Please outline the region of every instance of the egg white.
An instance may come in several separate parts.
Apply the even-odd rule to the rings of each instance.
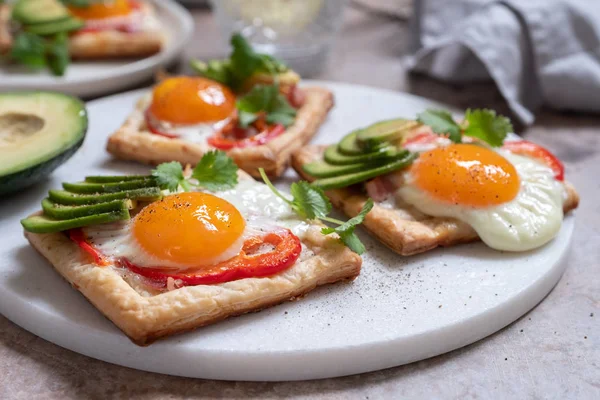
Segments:
[[[295,234],[300,237],[304,235],[309,225],[298,217],[291,209],[289,205],[275,195],[264,185],[252,180],[243,180],[234,189],[214,194],[233,204],[243,216],[246,222],[246,227],[239,239],[234,242],[229,248],[218,256],[211,259],[199,260],[193,265],[180,264],[169,260],[160,259],[146,252],[139,244],[132,233],[133,220],[102,224],[85,227],[83,231],[89,243],[105,256],[114,259],[125,258],[137,267],[156,268],[178,270],[219,263],[238,255],[244,243],[249,237],[260,236],[268,232],[276,232],[286,228],[291,230]]]
[[[86,28],[97,29],[104,29],[108,30],[122,24],[130,24],[136,28],[136,31],[145,31],[160,30],[160,23],[156,17],[146,6],[141,9],[139,11],[138,9],[132,10],[129,14],[105,18],[92,18],[84,20],[85,26]]]
[[[441,202],[419,188],[414,183],[414,179],[409,170],[403,173],[404,184],[396,191],[395,196],[400,200],[406,202],[425,214],[438,217],[452,217],[469,224],[489,247],[499,250],[512,251],[524,251],[540,247],[554,238],[560,229],[563,218],[563,202],[566,194],[563,184],[555,179],[553,171],[547,166],[534,159],[513,154],[503,150],[496,151],[514,165],[520,179],[520,187],[517,196],[511,201],[490,207],[480,208]]]
[[[197,143],[205,142],[208,137],[221,130],[231,121],[231,116],[220,121],[206,123],[190,124],[176,124],[166,121],[160,120],[147,113],[146,114],[146,120],[147,124],[152,126],[154,129],[164,133],[190,142]]]

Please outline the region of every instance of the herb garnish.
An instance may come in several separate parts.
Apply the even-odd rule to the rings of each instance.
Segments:
[[[239,126],[245,128],[257,120],[261,112],[265,113],[266,122],[270,124],[281,124],[286,127],[293,124],[296,116],[296,110],[291,106],[286,98],[279,92],[279,85],[257,85],[247,94],[239,99],[236,104],[238,110],[239,120]]]
[[[238,184],[237,171],[238,167],[235,164],[224,152],[216,150],[206,153],[194,168],[190,177],[186,178],[183,173],[183,169],[180,163],[174,161],[158,165],[156,169],[152,170],[152,175],[156,178],[157,182],[161,189],[173,192],[177,191],[180,187],[185,191],[190,191],[195,187],[200,187],[212,191],[216,191],[228,189],[233,187]]]
[[[473,110],[469,109],[466,112],[464,121],[460,124],[455,121],[450,112],[443,110],[437,110],[429,109],[417,115],[418,121],[426,125],[430,126],[434,133],[448,135],[450,140],[456,143],[462,143],[462,135],[477,138],[485,142],[494,147],[498,147],[502,145],[505,138],[509,132],[513,132],[513,128],[509,119],[501,115],[497,115],[495,111],[487,109],[477,109]]]
[[[321,189],[313,186],[305,181],[300,181],[292,183],[290,190],[292,197],[291,201],[277,190],[265,174],[264,169],[258,168],[264,182],[271,190],[277,196],[290,205],[293,210],[300,216],[304,218],[320,220],[339,225],[334,228],[330,227],[322,228],[321,232],[325,235],[336,233],[339,235],[340,239],[346,246],[359,255],[365,251],[365,246],[354,232],[355,228],[363,222],[366,216],[373,206],[373,200],[368,198],[359,214],[345,222],[329,217],[332,207],[329,200]]]
[[[229,58],[222,60],[212,60],[207,63],[197,60],[191,60],[191,67],[201,75],[221,83],[231,88],[235,91],[241,90],[247,79],[258,72],[273,75],[284,72],[288,70],[287,66],[270,55],[257,53],[241,34],[237,33],[231,37],[230,42],[233,50]]]
[[[10,51],[10,58],[15,61],[33,68],[41,68],[48,67],[53,74],[59,76],[63,76],[70,61],[68,46],[68,36],[64,32],[56,34],[51,37],[44,37],[28,32],[21,32],[16,36]]]

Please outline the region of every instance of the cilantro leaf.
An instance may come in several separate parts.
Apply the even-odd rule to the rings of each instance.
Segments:
[[[27,32],[21,32],[16,37],[11,48],[10,56],[15,61],[33,68],[39,68],[48,67],[54,75],[63,76],[70,61],[68,45],[68,38],[65,32],[57,34],[52,38],[47,39],[41,36]]]
[[[238,184],[237,172],[238,168],[231,158],[222,151],[215,150],[205,154],[193,170],[191,177],[197,180],[199,186],[211,191],[217,191],[231,188]]]
[[[48,66],[54,75],[63,76],[70,61],[70,57],[68,45],[68,37],[66,33],[63,32],[56,35],[53,41],[48,42],[47,47],[47,53],[48,51],[47,60]]]
[[[266,54],[257,53],[248,42],[241,34],[237,33],[231,37],[232,52],[229,58],[222,60],[212,60],[207,63],[202,62],[198,60],[193,60],[189,63],[195,71],[201,75],[219,82],[237,91],[241,90],[247,80],[253,75],[258,72],[273,75],[285,72],[289,69],[285,64],[270,55]]]
[[[296,213],[303,217],[308,219],[323,218],[327,216],[331,212],[332,206],[329,200],[321,189],[310,185],[307,181],[300,181],[292,183],[290,190],[293,197],[292,207]]]
[[[231,37],[231,45],[233,49],[232,53],[230,57],[231,71],[235,79],[235,89],[239,88],[247,78],[249,78],[263,63],[263,59],[254,51],[252,47],[241,34],[237,33]]]
[[[239,122],[241,127],[246,127],[257,119],[259,112],[266,112],[266,121],[271,124],[281,124],[287,127],[294,123],[295,117],[297,112],[289,103],[287,99],[280,93],[278,85],[255,85],[248,94],[238,99],[236,106],[240,114],[240,118]]]
[[[340,239],[346,246],[359,255],[362,255],[366,250],[365,246],[360,240],[358,236],[354,232],[354,228],[350,231],[345,232],[340,235]]]
[[[468,123],[464,131],[465,135],[480,139],[495,147],[501,146],[508,133],[513,132],[513,128],[509,119],[501,115],[497,115],[495,111],[487,109],[476,109],[474,110],[468,109],[465,115],[465,119]]]
[[[178,190],[180,184],[185,181],[181,164],[179,162],[173,161],[174,162],[163,163],[157,166],[156,169],[152,170],[152,174],[156,179],[157,183],[162,190],[166,189],[170,191],[170,192],[174,192]]]
[[[334,228],[328,227],[322,229],[322,233],[327,234],[334,233],[342,234],[353,230],[356,226],[361,224],[374,205],[373,200],[369,198],[365,203],[362,208],[360,212],[355,216],[339,226]]]
[[[41,68],[46,66],[46,44],[44,39],[37,35],[27,32],[20,32],[15,38],[11,50],[10,55],[13,60],[33,68]]]
[[[452,142],[459,143],[461,142],[461,128],[454,120],[452,116],[448,111],[429,109],[417,115],[418,122],[430,126],[434,133],[441,134],[449,134],[449,138]]]
[[[330,227],[324,228],[320,231],[325,234],[337,233],[344,244],[359,255],[366,251],[364,246],[358,237],[354,232],[355,228],[362,223],[367,215],[373,207],[373,200],[369,198],[365,203],[358,214],[344,223],[334,228]]]
[[[272,110],[267,114],[266,121],[271,124],[275,124],[279,123],[286,127],[290,126],[294,123],[297,112],[289,103],[287,99],[282,94],[278,92],[275,98],[274,103]]]

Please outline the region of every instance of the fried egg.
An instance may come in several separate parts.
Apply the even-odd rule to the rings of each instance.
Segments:
[[[154,88],[151,101],[146,113],[146,120],[151,130],[161,132],[170,136],[183,138],[190,141],[200,141],[230,123],[235,116],[236,110],[235,106],[236,98],[229,88],[217,82],[205,78],[180,76],[166,79]]]
[[[84,20],[85,24],[83,31],[90,30],[94,31],[99,30],[106,30],[135,31],[158,29],[158,22],[152,14],[138,2],[129,0],[111,0],[109,1],[94,2],[85,7],[69,6],[69,11],[76,17]]]
[[[403,183],[396,192],[396,197],[430,216],[455,218],[470,225],[487,245],[495,249],[510,251],[526,251],[543,245],[555,237],[561,227],[563,215],[564,186],[554,178],[554,173],[549,167],[533,159],[513,154],[503,150],[494,150],[474,144],[455,144],[423,152],[409,169],[402,172]]]
[[[84,227],[83,232],[88,242],[104,256],[114,260],[122,258],[139,267],[181,270],[213,265],[234,257],[239,254],[245,241],[252,237],[261,236],[268,232],[276,232],[287,228],[301,238],[309,225],[298,218],[287,204],[277,197],[265,186],[253,181],[243,181],[234,189],[216,194],[204,192],[186,192],[166,196],[161,200],[151,203],[142,209],[129,221]]]

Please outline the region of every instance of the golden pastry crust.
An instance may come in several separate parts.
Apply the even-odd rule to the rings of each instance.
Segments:
[[[371,211],[366,217],[363,226],[375,237],[396,253],[406,256],[425,252],[439,246],[445,247],[479,240],[477,233],[467,224],[452,218],[433,217],[424,214],[407,204],[393,208],[388,208],[376,203]],[[367,196],[355,188],[332,189],[326,192],[333,205],[350,217],[356,216],[367,200]],[[310,181],[315,180],[303,171],[302,166],[313,161],[321,160],[326,146],[313,146],[305,147],[294,154],[292,158],[292,166],[303,178]],[[575,209],[579,202],[579,196],[571,184],[564,182],[568,194],[563,206],[565,213]]]
[[[302,241],[307,250],[291,268],[274,276],[259,278],[248,278],[219,284],[184,287],[161,293],[146,291],[138,285],[132,285],[122,277],[114,266],[97,266],[88,254],[83,251],[63,233],[43,234],[25,232],[25,236],[34,248],[44,256],[66,280],[138,345],[148,345],[157,339],[210,324],[229,317],[259,310],[284,302],[298,299],[316,287],[325,284],[355,278],[360,272],[362,259],[331,236],[325,236],[320,233],[321,225],[316,222],[311,225]]]
[[[162,49],[165,38],[159,28],[158,22],[154,8],[150,3],[142,3],[140,11],[145,14],[147,18],[152,20],[156,26],[136,32],[122,32],[115,30],[110,30],[95,32],[87,32],[77,33],[71,36],[69,42],[69,51],[72,58],[76,60],[126,58],[140,58],[149,56],[157,53]]]
[[[163,37],[160,32],[154,31],[127,33],[115,31],[104,31],[100,32],[79,33],[71,37],[69,41],[69,49],[71,56],[74,60],[108,59],[121,58],[140,58],[150,56],[159,52],[163,45]]]
[[[262,167],[269,176],[279,176],[285,171],[292,153],[301,147],[313,137],[333,106],[333,94],[325,88],[313,87],[303,88],[306,97],[305,103],[298,111],[295,122],[282,134],[263,145],[252,147],[230,149],[227,153],[236,163],[240,168],[258,178],[258,168]],[[205,142],[195,143],[178,139],[173,139],[150,133],[145,126],[144,112],[150,101],[150,97],[146,96],[138,101],[135,109],[120,128],[114,134],[110,136],[107,145],[107,150],[118,158],[137,161],[154,165],[164,162],[177,161],[183,164],[196,164],[205,152],[214,149]]]

